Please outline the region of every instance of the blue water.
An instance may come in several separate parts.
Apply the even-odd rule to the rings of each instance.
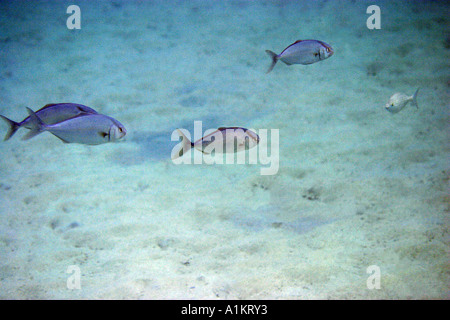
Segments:
[[[9,141],[0,142],[0,298],[7,299],[444,299],[448,298],[449,122],[450,41],[449,6],[443,1],[111,1],[0,1],[0,114],[19,122],[28,115],[25,106],[37,110],[48,103],[69,102],[84,104],[120,121],[128,130],[123,141],[93,146],[63,143],[47,131],[27,141],[20,140],[28,129],[20,129]],[[170,139],[175,129],[184,128],[194,136],[194,121],[202,121],[202,130],[236,126],[279,133],[279,144],[273,135],[268,146],[279,146],[278,159],[272,159],[278,170],[273,175],[261,175],[268,163],[224,164],[174,164],[170,153],[178,142]],[[334,56],[310,65],[287,65],[279,61],[271,73],[265,74],[271,62],[265,50],[278,53],[298,39],[318,39],[333,46]],[[410,102],[400,113],[392,114],[383,108],[395,92],[411,95],[420,87],[417,110]],[[80,29],[67,29],[68,5],[77,5],[81,11]],[[368,5],[380,7],[380,29],[368,29]],[[368,288],[369,266],[380,268],[380,289]],[[7,133],[7,123],[1,120],[0,132]],[[194,150],[191,158],[203,155]]]

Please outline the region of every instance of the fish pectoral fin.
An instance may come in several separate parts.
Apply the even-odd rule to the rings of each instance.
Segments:
[[[52,133],[52,134],[61,140],[62,142],[67,144],[70,143],[70,142],[62,138],[57,135]]]
[[[98,132],[99,136],[101,136],[103,138],[107,137],[108,135],[109,137],[109,133],[105,132]]]
[[[59,137],[58,138],[64,143],[69,144],[70,142],[66,140]]]

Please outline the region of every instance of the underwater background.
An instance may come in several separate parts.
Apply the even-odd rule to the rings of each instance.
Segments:
[[[448,1],[108,1],[0,1],[0,114],[19,122],[27,116],[26,106],[36,111],[48,103],[71,102],[87,105],[120,121],[128,130],[124,141],[94,146],[64,143],[48,132],[26,141],[20,140],[28,129],[22,129],[8,141],[0,142],[0,299],[449,299],[449,63],[450,33]],[[170,139],[175,128],[185,128],[192,132],[195,120],[202,121],[204,130],[224,126],[279,130],[279,171],[273,175],[261,175],[262,164],[173,164],[170,154],[177,142]],[[334,56],[313,65],[286,65],[280,61],[271,73],[265,74],[271,61],[265,50],[279,52],[298,39],[319,39],[333,46]],[[389,97],[398,92],[412,95],[420,86],[417,109],[410,104],[394,115],[384,109]],[[67,29],[68,7],[74,4],[81,10],[81,29]],[[378,5],[381,11],[381,29],[368,29],[368,5]],[[370,287],[372,270],[378,270],[379,288]],[[7,133],[7,123],[0,121],[0,134]]]

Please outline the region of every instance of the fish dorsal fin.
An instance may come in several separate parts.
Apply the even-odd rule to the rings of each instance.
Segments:
[[[301,42],[306,41],[304,40],[298,40],[296,41],[285,48],[278,56],[278,57],[282,56],[285,51],[289,48]],[[291,64],[284,62],[289,65]]]
[[[59,103],[49,103],[51,104],[47,104],[38,110],[37,109],[36,113],[48,108],[58,104]]]
[[[37,111],[35,112],[38,112],[51,107],[57,105],[61,104],[59,103],[50,103],[48,104],[47,104]]]
[[[43,107],[42,106],[42,110],[44,108],[46,108],[59,104],[57,103],[50,103],[48,104],[47,104]]]

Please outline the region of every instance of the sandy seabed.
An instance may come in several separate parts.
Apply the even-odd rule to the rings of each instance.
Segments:
[[[47,132],[25,142],[20,139],[26,129],[22,129],[8,141],[0,143],[0,297],[6,299],[448,299],[449,279],[449,20],[444,2],[378,1],[382,16],[380,31],[366,28],[366,1],[77,1],[82,13],[81,30],[68,30],[66,25],[68,1],[5,1],[0,2],[0,114],[19,122],[27,115],[25,106],[37,110],[47,103],[66,102],[82,103],[121,121],[129,130],[124,142],[93,146],[65,144]],[[174,165],[169,154],[176,143],[169,138],[176,127],[192,130],[195,119],[203,122],[203,129],[227,126],[279,130],[279,172],[274,175],[260,175],[261,165]],[[271,73],[265,74],[270,61],[264,50],[279,52],[296,39],[323,39],[335,49],[333,57],[309,66],[277,64]],[[410,104],[398,114],[390,114],[383,107],[395,91],[412,95],[419,86],[418,110]],[[380,289],[369,289],[367,268],[376,265],[380,271]],[[68,289],[69,266],[80,269],[80,289]],[[2,122],[0,129],[6,133],[7,125]]]

